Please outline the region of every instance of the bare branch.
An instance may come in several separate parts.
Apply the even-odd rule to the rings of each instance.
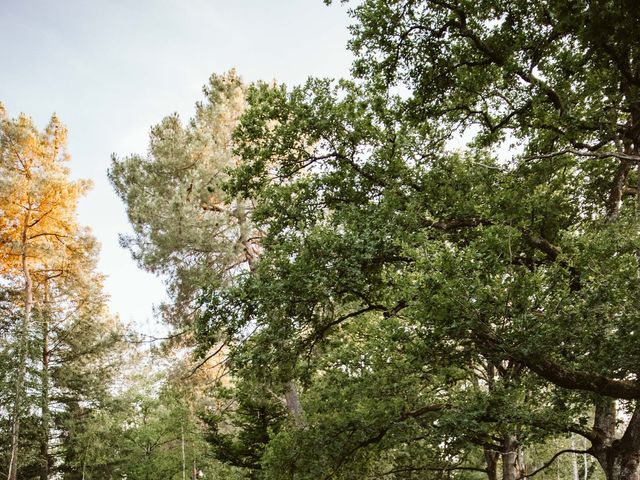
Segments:
[[[195,366],[188,375],[187,375],[182,378],[186,379],[191,377],[202,367],[212,358],[214,357],[221,352],[226,345],[226,343],[222,342],[221,344],[215,351],[208,355]]]
[[[614,158],[640,164],[640,156],[626,153],[606,151],[601,152],[580,150],[572,148],[568,148],[559,151],[546,154],[540,154],[529,156],[522,159],[525,161],[547,159],[569,154],[584,157],[597,158],[599,159]]]
[[[516,480],[521,480],[532,477],[536,475],[547,468],[560,456],[566,453],[586,454],[590,454],[592,452],[589,450],[584,450],[566,449],[556,453],[551,459],[538,469],[531,473],[525,474],[517,478]]]

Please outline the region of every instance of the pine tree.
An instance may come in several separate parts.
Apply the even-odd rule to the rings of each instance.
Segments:
[[[108,356],[114,352],[122,329],[106,310],[106,298],[102,291],[102,277],[96,272],[97,244],[89,232],[78,225],[76,215],[77,199],[89,189],[89,181],[70,181],[66,150],[66,129],[54,115],[42,133],[25,114],[10,120],[3,109],[0,130],[0,210],[0,273],[7,297],[5,304],[17,324],[10,328],[6,339],[8,348],[16,353],[16,365],[8,367],[13,384],[13,393],[7,400],[10,404],[8,467],[7,479],[30,478],[30,472],[37,472],[38,479],[45,480],[52,476],[63,444],[73,426],[63,419],[73,404],[97,404],[105,395],[115,358]],[[22,446],[38,452],[20,459]],[[20,431],[24,420],[29,427],[28,441]],[[63,439],[52,438],[51,431],[59,432]]]

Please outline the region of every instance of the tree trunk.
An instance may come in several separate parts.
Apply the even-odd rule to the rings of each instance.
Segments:
[[[572,463],[573,479],[576,480],[580,480],[580,478],[578,466],[578,462],[577,453],[573,452],[575,453],[572,453]],[[575,450],[577,449],[576,445],[575,436],[573,433],[571,436],[571,447],[574,451]]]
[[[615,450],[610,450],[607,452],[596,456],[597,459],[604,471],[607,480],[640,480],[640,452],[615,452]]]
[[[40,480],[48,480],[50,467],[49,464],[49,430],[50,424],[49,387],[49,358],[50,354],[49,349],[49,317],[50,313],[49,306],[49,288],[48,281],[45,279],[44,290],[44,302],[42,314],[42,361],[41,384],[41,405],[42,429],[40,443]]]
[[[512,435],[505,436],[503,443],[503,450],[501,454],[502,460],[503,480],[519,480],[523,478],[525,471],[519,445],[516,437]]]
[[[296,426],[301,427],[305,425],[302,408],[297,391],[296,384],[292,381],[290,381],[285,383],[285,402],[287,410],[289,414],[293,419]]]
[[[486,471],[488,480],[498,480],[497,470],[499,454],[485,446],[484,450],[484,454],[486,462]]]
[[[616,409],[615,402],[611,399],[605,399],[596,406],[596,412],[594,424],[594,431],[597,435],[591,449],[602,468],[607,480],[640,480],[640,406],[636,408],[622,437],[616,438],[615,426],[616,416]]]
[[[583,453],[584,474],[583,480],[588,480],[589,472],[589,468],[588,457],[587,453]]]
[[[16,378],[14,403],[13,407],[11,425],[11,442],[8,473],[7,480],[17,480],[18,451],[19,441],[20,420],[24,390],[24,384],[26,372],[26,361],[28,346],[28,328],[30,321],[33,302],[33,287],[27,259],[27,230],[31,215],[27,215],[24,222],[22,237],[22,252],[21,256],[22,266],[22,272],[24,279],[24,311],[18,339],[19,347],[18,369]]]

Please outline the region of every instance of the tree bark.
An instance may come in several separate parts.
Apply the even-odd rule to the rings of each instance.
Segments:
[[[486,462],[486,471],[488,480],[498,480],[497,471],[497,467],[499,455],[494,451],[486,447],[484,449],[484,454]]]
[[[595,439],[592,443],[592,452],[604,471],[607,480],[640,480],[640,406],[636,408],[622,437],[617,438],[615,430],[616,420],[616,410],[615,401],[608,399],[603,399],[596,407],[596,412],[594,424]]]
[[[640,480],[640,455],[637,451],[632,455],[625,453],[611,450],[602,455],[597,455],[596,457],[604,471],[607,480]]]
[[[285,402],[288,413],[293,418],[294,422],[297,427],[303,427],[305,424],[303,416],[303,410],[300,402],[295,383],[292,381],[290,381],[285,383]]]
[[[576,445],[575,436],[572,432],[571,437],[571,448],[574,450],[573,454],[572,452],[572,463],[573,479],[576,480],[580,480],[578,465],[577,453],[575,452],[577,448]]]
[[[524,478],[525,469],[522,460],[519,444],[516,437],[513,435],[507,435],[503,441],[503,450],[501,454],[502,462],[503,480],[520,480]]]

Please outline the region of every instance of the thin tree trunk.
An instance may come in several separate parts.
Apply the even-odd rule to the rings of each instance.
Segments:
[[[22,252],[21,256],[22,272],[24,279],[24,312],[20,329],[18,341],[19,349],[18,370],[16,378],[14,404],[12,413],[11,428],[11,444],[7,480],[17,480],[18,451],[19,443],[20,420],[24,390],[24,384],[26,372],[26,361],[28,346],[28,328],[30,321],[33,302],[33,287],[27,259],[27,230],[31,215],[27,214],[24,221],[22,236]]]
[[[181,439],[182,461],[182,476],[183,480],[186,480],[186,462],[185,451],[184,430],[184,426],[181,426]]]
[[[302,428],[305,424],[303,416],[303,410],[300,402],[295,383],[292,381],[290,381],[285,383],[285,402],[288,413],[293,418],[295,425]]]
[[[575,453],[572,453],[572,466],[573,476],[574,480],[580,480],[578,465],[577,453],[573,452]],[[577,449],[576,446],[575,435],[571,433],[571,447],[574,451]]]
[[[583,453],[583,458],[584,476],[583,480],[588,480],[589,472],[589,464],[588,455],[587,453]],[[583,450],[587,451],[587,448],[586,439],[582,438],[582,444]]]
[[[44,289],[44,302],[42,314],[42,364],[41,383],[42,381],[41,404],[42,428],[40,443],[40,463],[41,467],[40,476],[40,480],[48,480],[50,467],[49,464],[49,435],[50,417],[49,394],[50,383],[49,372],[49,317],[50,313],[49,306],[49,287],[48,280],[45,280]]]

